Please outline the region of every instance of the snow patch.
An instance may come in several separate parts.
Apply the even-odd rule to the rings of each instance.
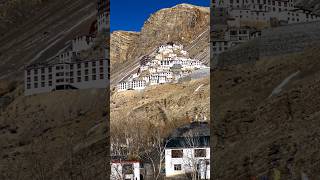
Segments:
[[[298,71],[294,73],[289,76],[282,81],[272,92],[269,96],[269,98],[280,93],[285,85],[289,83],[291,79],[292,79],[300,73],[300,71]]]

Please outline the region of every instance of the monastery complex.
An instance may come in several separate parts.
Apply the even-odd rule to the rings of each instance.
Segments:
[[[203,63],[198,60],[189,58],[189,55],[187,51],[183,50],[183,46],[172,43],[168,43],[159,47],[155,56],[153,57],[145,57],[140,60],[140,66],[138,72],[134,74],[130,75],[130,77],[123,81],[119,83],[117,87],[118,91],[135,90],[141,90],[151,85],[156,85],[161,84],[178,82],[179,79],[187,76],[197,69],[201,69],[208,68]]]

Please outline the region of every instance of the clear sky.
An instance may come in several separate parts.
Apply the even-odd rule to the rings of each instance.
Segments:
[[[178,4],[185,3],[201,6],[205,6],[209,7],[210,3],[210,0],[110,0],[110,28],[111,32],[115,30],[139,31],[140,31],[145,21],[150,15],[158,10],[165,8],[172,7]]]

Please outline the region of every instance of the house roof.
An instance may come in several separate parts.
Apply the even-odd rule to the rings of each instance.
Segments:
[[[195,147],[193,148],[200,147],[209,147],[210,137],[210,127],[208,123],[209,122],[192,122],[192,123],[185,125],[174,130],[171,134],[167,139],[166,149],[167,148],[190,148]]]
[[[189,124],[185,125],[175,129],[171,134],[170,136],[171,138],[178,137],[189,137],[190,135],[195,136],[210,136],[210,128],[208,122],[204,122],[198,121],[200,122],[193,122]]]

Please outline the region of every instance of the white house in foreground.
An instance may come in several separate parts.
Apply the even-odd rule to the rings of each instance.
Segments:
[[[110,179],[113,180],[140,180],[140,162],[138,161],[120,160],[112,160],[111,165],[111,174]]]
[[[210,144],[209,146],[210,138],[210,130],[209,126],[207,122],[192,122],[191,124],[181,127],[175,130],[168,139],[165,151],[165,167],[166,177],[170,178],[181,177],[195,176],[199,179],[210,179]]]

